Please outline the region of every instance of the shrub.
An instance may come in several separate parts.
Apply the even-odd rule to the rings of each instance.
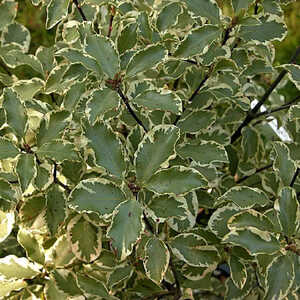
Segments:
[[[299,176],[300,155],[300,93],[293,99],[285,99],[279,92],[290,81],[299,91],[300,83],[300,67],[296,64],[300,47],[286,64],[274,66],[274,41],[283,41],[287,30],[283,20],[281,5],[290,1],[258,0],[232,0],[229,6],[221,7],[223,1],[205,0],[169,1],[165,0],[110,1],[106,0],[72,0],[31,0],[37,15],[45,17],[45,30],[30,26],[31,32],[18,21],[18,3],[13,0],[3,0],[0,5],[1,49],[0,164],[0,297],[7,299],[298,299],[300,284]],[[55,43],[51,46],[30,47],[31,35],[49,43],[55,31]]]

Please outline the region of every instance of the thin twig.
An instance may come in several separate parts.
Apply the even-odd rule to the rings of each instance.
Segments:
[[[252,175],[245,176],[237,180],[236,183],[239,184],[246,180],[250,177],[259,173],[267,169],[268,169],[273,166],[273,163],[272,163],[270,164],[269,164],[256,170],[255,173],[251,174]]]
[[[269,88],[262,97],[260,101],[249,111],[245,119],[233,134],[231,138],[231,144],[233,144],[241,135],[242,129],[250,123],[255,117],[257,113],[261,107],[265,102],[273,91],[281,81],[287,72],[287,70],[282,70],[275,80]],[[300,46],[296,49],[295,53],[291,59],[289,63],[295,63],[295,62],[297,58],[300,53]]]
[[[0,65],[5,72],[10,76],[12,76],[12,74],[8,69],[5,64],[1,61],[0,60]]]
[[[81,16],[84,21],[87,21],[87,19],[79,3],[78,4],[78,0],[73,0],[73,1],[77,8]]]
[[[110,10],[111,10],[110,18],[109,23],[109,25],[107,37],[110,37],[112,32],[112,26],[114,18],[115,12],[115,8],[112,6]]]
[[[199,91],[208,79],[210,74],[210,73],[211,72],[207,73],[203,80],[202,80],[197,88],[188,100],[188,102],[192,102],[194,98],[195,98]],[[185,107],[183,107],[182,114],[177,116],[173,124],[176,125],[185,110]]]
[[[141,120],[140,120],[132,109],[129,103],[129,101],[127,97],[125,96],[120,88],[118,88],[117,91],[119,95],[125,104],[129,112],[136,121],[145,131],[146,132],[148,132],[147,128],[145,126]]]
[[[299,95],[292,100],[280,106],[269,111],[267,110],[263,112],[257,113],[254,118],[255,119],[262,116],[266,116],[266,117],[272,114],[272,113],[280,111],[286,109],[290,108],[294,103],[298,102],[299,99],[300,101],[300,95]]]
[[[60,181],[57,177],[57,166],[56,162],[52,162],[54,163],[53,175],[53,179],[54,183],[58,184],[59,185],[63,188],[65,189],[68,194],[71,192],[71,189],[66,185]]]
[[[192,102],[195,97],[198,93],[199,91],[208,79],[211,73],[212,68],[210,68],[210,69],[204,78],[200,83],[199,85],[189,99],[188,102]],[[226,29],[224,34],[224,38],[222,42],[222,46],[225,45],[230,36],[230,32],[235,25],[235,24],[233,21],[232,24]],[[182,114],[177,116],[173,124],[176,125],[180,119],[182,115],[185,110],[185,107],[183,107]],[[186,61],[195,64],[195,62],[191,60],[184,60]]]
[[[299,167],[295,170],[297,171],[295,172],[290,184],[290,187],[294,187],[293,186],[300,172],[300,168]]]
[[[58,105],[56,100],[52,92],[50,95],[52,102],[56,104],[57,105]]]

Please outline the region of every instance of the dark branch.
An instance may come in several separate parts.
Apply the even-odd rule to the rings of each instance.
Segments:
[[[10,76],[12,76],[12,74],[6,66],[5,64],[0,61],[0,65],[5,72]]]
[[[57,105],[58,105],[56,100],[53,94],[53,93],[50,94],[52,102],[56,104]]]
[[[107,37],[110,37],[111,35],[112,30],[112,26],[114,18],[115,12],[115,8],[112,6],[110,10],[111,10],[110,20],[109,21],[109,25]]]
[[[294,187],[293,186],[300,172],[300,168],[299,167],[295,170],[297,171],[295,172],[290,184],[290,187]]]
[[[269,111],[267,110],[263,112],[257,113],[254,118],[255,119],[262,116],[266,116],[267,117],[273,113],[286,109],[290,108],[291,106],[299,100],[300,100],[300,95],[299,95],[292,100],[288,102],[287,103],[280,106]]]
[[[54,183],[58,184],[59,185],[69,194],[71,191],[71,189],[66,185],[60,181],[57,177],[57,166],[56,162],[52,162],[54,163],[53,175]]]
[[[245,119],[240,125],[236,131],[233,134],[231,138],[231,144],[233,144],[241,135],[242,129],[250,123],[256,116],[256,114],[264,103],[265,103],[268,98],[273,91],[281,81],[287,72],[286,70],[282,70],[278,76],[269,88],[262,97],[260,101],[248,112],[248,114]],[[295,53],[291,59],[289,63],[294,63],[300,53],[300,47],[298,47]]]
[[[273,166],[273,163],[272,163],[270,164],[269,164],[256,170],[255,173],[251,174],[252,175],[245,176],[237,180],[236,183],[239,184],[246,180],[250,177],[259,173],[267,169],[268,169]]]
[[[79,3],[78,4],[78,0],[73,0],[73,1],[77,8],[81,16],[84,21],[87,21],[87,19]]]
[[[120,88],[118,88],[117,91],[119,95],[125,104],[129,112],[136,121],[145,131],[146,132],[148,132],[147,128],[145,126],[142,122],[137,116],[130,106],[128,98],[125,96]]]
[[[188,100],[188,102],[192,102],[195,97],[198,93],[199,91],[208,79],[210,74],[210,73],[211,72],[207,73],[203,80],[202,80],[197,88]],[[175,120],[174,123],[175,126],[179,120],[180,119],[182,115],[178,115]],[[183,107],[183,109],[182,114],[185,110],[185,107]]]

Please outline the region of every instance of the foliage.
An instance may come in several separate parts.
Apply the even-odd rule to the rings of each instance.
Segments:
[[[298,299],[300,291],[300,219],[299,215],[300,177],[300,68],[297,62],[300,48],[294,49],[293,57],[279,66],[274,64],[275,53],[273,41],[282,42],[288,30],[284,22],[282,6],[292,1],[256,0],[228,0],[229,6],[223,6],[222,1],[202,0],[171,1],[167,0],[83,0],[35,0],[27,1],[3,0],[0,4],[1,45],[0,50],[0,132],[0,299],[241,299]],[[36,12],[37,19],[30,24],[17,11],[29,8]],[[284,98],[279,91],[291,83],[297,92],[294,98]],[[271,123],[272,119],[287,133],[285,141]]]

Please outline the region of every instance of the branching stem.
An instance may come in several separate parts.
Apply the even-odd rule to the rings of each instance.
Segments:
[[[261,172],[272,167],[273,165],[273,163],[272,163],[270,164],[269,164],[256,170],[255,173],[247,176],[245,176],[237,180],[236,183],[239,184],[248,179],[248,178]]]
[[[297,171],[295,172],[290,184],[290,187],[294,187],[293,186],[300,172],[300,168],[299,167],[295,170]]]
[[[129,112],[136,121],[145,131],[146,132],[148,132],[147,128],[145,126],[141,120],[140,120],[131,107],[129,103],[129,101],[128,99],[124,94],[120,88],[118,88],[117,91],[119,95],[123,101],[127,108]]]
[[[191,96],[188,100],[188,102],[192,102],[194,98],[195,98],[199,91],[208,79],[209,77],[209,73],[206,74],[206,75],[200,83],[196,90],[195,90]],[[177,116],[174,122],[174,125],[176,125],[181,117],[182,115],[183,114]],[[182,113],[185,111],[185,107],[183,107]]]
[[[73,1],[77,8],[79,13],[80,13],[81,16],[84,21],[87,21],[87,19],[79,3],[78,4],[78,0],[73,0]]]
[[[257,113],[254,118],[254,119],[258,118],[262,116],[266,116],[267,117],[271,115],[272,113],[280,111],[286,109],[290,108],[291,106],[300,100],[300,95],[299,95],[292,100],[288,102],[287,103],[280,106],[269,111],[268,110],[263,112]]]
[[[270,95],[277,86],[281,81],[283,79],[287,72],[286,70],[282,70],[275,80],[269,88],[262,97],[260,101],[249,111],[245,119],[233,134],[231,138],[231,144],[233,144],[241,135],[242,129],[248,125],[256,116],[257,113],[261,107],[266,101]],[[298,56],[299,56],[300,52],[300,46],[296,49],[295,53],[291,59],[289,63],[295,63]]]

